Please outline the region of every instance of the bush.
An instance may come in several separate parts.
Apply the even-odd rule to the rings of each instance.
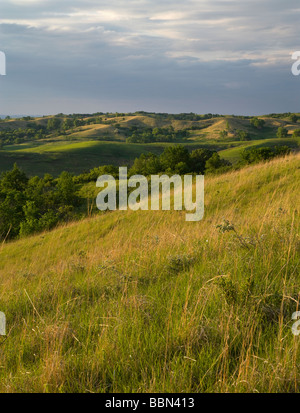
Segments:
[[[140,174],[146,176],[159,173],[161,170],[161,166],[159,158],[154,154],[150,153],[151,154],[143,154],[138,158],[136,158],[132,167],[129,171],[129,175]]]
[[[283,127],[279,127],[276,135],[279,138],[286,138],[288,135],[288,131],[287,129]]]
[[[257,148],[245,149],[241,152],[241,157],[243,162],[248,164],[255,163],[272,159],[275,157],[279,156],[283,156],[289,154],[291,150],[288,146],[276,146],[273,151],[270,147]]]
[[[205,166],[206,172],[213,172],[222,168],[231,166],[231,163],[228,161],[224,159],[221,159],[220,155],[216,152],[208,159]]]
[[[191,172],[199,174],[204,174],[205,170],[206,163],[212,156],[212,155],[216,152],[208,149],[196,149],[191,152],[190,159]]]
[[[248,132],[242,130],[238,130],[236,133],[237,137],[242,141],[246,141],[251,139],[250,138]]]
[[[250,124],[254,126],[255,128],[260,129],[264,126],[265,122],[263,119],[260,119],[256,117],[255,117],[250,120]]]
[[[293,137],[300,137],[300,129],[296,129],[293,133]]]
[[[160,162],[163,169],[163,170],[167,170],[168,169],[172,171],[176,170],[177,163],[178,164],[182,162],[186,163],[188,165],[190,160],[190,156],[188,150],[182,145],[178,145],[176,146],[172,146],[166,147],[163,153],[161,154],[160,158]]]
[[[74,207],[79,204],[79,199],[76,194],[76,190],[72,175],[64,171],[56,181],[52,176],[47,173],[44,178],[34,177],[29,179],[15,164],[12,170],[2,174],[0,181],[0,239],[13,238],[19,235],[28,235],[32,233],[51,228],[60,221],[64,220],[68,220],[72,217]]]
[[[291,122],[296,123],[298,120],[298,116],[294,114],[291,114],[290,117]]]

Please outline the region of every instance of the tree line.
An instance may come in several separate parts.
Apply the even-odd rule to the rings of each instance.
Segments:
[[[87,182],[96,181],[100,175],[111,175],[118,179],[119,167],[112,165],[106,165],[94,168],[88,172],[76,176],[64,171],[56,178],[46,173],[43,178],[36,176],[30,178],[15,164],[12,170],[3,173],[0,177],[0,240],[9,239],[51,229],[61,222],[67,222],[83,215],[82,207],[85,200],[78,195],[79,188]],[[141,154],[129,169],[128,176],[137,175],[149,176],[156,174],[166,174],[170,175],[222,173],[241,166],[247,164],[270,160],[275,157],[289,154],[291,150],[286,145],[273,148],[266,147],[246,149],[241,152],[241,160],[239,165],[233,167],[230,162],[221,158],[218,152],[212,150],[200,148],[189,152],[187,148],[182,145],[167,146],[161,155],[151,153]]]

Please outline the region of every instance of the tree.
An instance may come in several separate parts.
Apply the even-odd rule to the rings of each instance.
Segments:
[[[163,153],[161,154],[160,158],[160,162],[162,166],[165,171],[169,170],[170,172],[175,171],[177,163],[183,162],[189,165],[190,157],[188,150],[182,145],[177,145],[175,146],[170,146],[166,147]]]
[[[248,164],[254,163],[271,159],[274,157],[274,153],[270,147],[266,147],[262,148],[256,148],[244,149],[241,153],[241,157],[244,162]]]
[[[51,118],[50,118],[47,123],[47,129],[50,131],[59,129],[61,124],[61,120],[55,117]]]
[[[296,123],[298,120],[298,116],[295,114],[291,114],[290,117],[290,119],[292,123]]]
[[[65,131],[73,127],[74,125],[74,121],[72,119],[66,118],[63,123],[62,125],[62,129]]]
[[[228,131],[227,130],[223,130],[219,132],[219,135],[221,139],[223,139],[227,137],[228,135]]]
[[[300,129],[296,129],[296,131],[295,129],[292,136],[295,137],[300,137]]]
[[[77,198],[75,194],[76,189],[75,186],[72,175],[68,172],[64,171],[65,172],[62,172],[57,180],[57,184],[58,196],[61,204],[66,205],[73,205],[76,201]]]
[[[291,153],[291,148],[285,145],[281,146],[277,146],[275,147],[274,156],[285,156]]]
[[[263,119],[260,119],[256,117],[255,117],[250,120],[251,126],[252,124],[255,128],[260,129],[264,126],[265,122]]]
[[[206,172],[212,172],[221,168],[231,166],[231,164],[230,162],[226,160],[221,158],[219,154],[216,152],[206,161],[205,170],[206,168]]]
[[[240,140],[242,141],[246,141],[250,139],[248,132],[247,132],[243,130],[238,130],[236,133]]]
[[[21,235],[27,235],[31,233],[46,229],[50,229],[60,221],[71,218],[73,209],[78,203],[79,198],[77,197],[75,184],[71,175],[67,172],[63,172],[56,181],[51,175],[47,174],[42,179],[36,176],[29,179],[15,164],[12,170],[2,174],[0,178],[0,239],[11,238]]]
[[[26,198],[25,195],[25,191],[27,186],[28,180],[25,174],[15,164],[12,170],[2,174],[0,182],[0,239],[8,236],[12,237],[18,235],[20,223],[24,218],[23,206]]]
[[[283,127],[279,127],[277,131],[276,137],[277,136],[279,138],[286,138],[288,135],[288,131],[287,129]]]
[[[6,172],[2,174],[0,184],[0,191],[6,193],[7,193],[14,190],[17,191],[24,191],[27,186],[28,180],[28,179],[25,173],[19,169],[16,163],[15,163],[12,170]]]
[[[191,172],[193,172],[199,174],[204,174],[206,161],[207,163],[208,159],[210,159],[215,152],[211,150],[207,149],[196,149],[191,152],[190,158]]]
[[[150,153],[148,154],[143,154],[138,158],[136,158],[132,167],[129,171],[129,175],[140,174],[146,176],[156,174],[160,172],[161,170],[161,166],[160,161],[157,155]]]

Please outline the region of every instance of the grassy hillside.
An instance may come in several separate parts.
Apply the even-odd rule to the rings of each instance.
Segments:
[[[219,153],[221,157],[228,160],[232,163],[237,163],[240,159],[240,154],[243,149],[249,149],[254,147],[258,148],[267,147],[273,148],[277,146],[287,146],[294,150],[299,150],[300,144],[300,137],[295,138],[289,137],[284,139],[267,139],[244,142],[241,142],[241,144],[232,148],[221,150],[220,149]]]
[[[162,153],[165,147],[172,144],[168,143],[136,144],[129,144],[122,142],[110,142],[93,140],[77,141],[72,142],[64,140],[51,142],[45,141],[6,146],[4,151],[0,151],[0,172],[12,169],[15,162],[30,176],[38,175],[42,176],[47,172],[57,177],[63,170],[78,174],[98,166],[110,164],[121,166],[131,165],[135,159],[143,153],[151,152],[157,154]],[[193,149],[206,147],[210,149],[218,150],[230,147],[231,143],[214,143],[210,144],[206,143],[191,142],[186,144],[187,148]]]
[[[9,337],[0,347],[0,391],[5,392],[71,392],[296,392],[300,392],[299,353],[300,338],[293,336],[291,316],[299,305],[299,265],[300,251],[299,228],[299,204],[300,154],[206,179],[205,218],[199,223],[185,222],[185,212],[120,212],[107,213],[42,234],[2,245],[0,249],[0,310],[7,314]],[[221,223],[221,232],[215,227]]]
[[[77,116],[78,125],[74,126],[74,116],[70,115],[52,116],[46,116],[41,118],[19,119],[0,121],[0,172],[11,169],[15,161],[30,176],[36,175],[43,176],[46,172],[56,176],[65,170],[78,174],[95,167],[106,164],[123,165],[131,165],[136,157],[142,153],[151,152],[159,155],[170,142],[165,141],[142,143],[126,143],[126,139],[136,130],[140,132],[157,128],[170,128],[174,131],[188,131],[188,137],[172,141],[173,144],[182,143],[191,149],[204,148],[220,151],[221,156],[234,163],[240,161],[240,150],[254,146],[265,146],[288,145],[295,149],[299,149],[300,139],[292,137],[293,130],[299,129],[298,119],[293,123],[290,118],[283,115],[279,117],[260,117],[265,123],[262,128],[257,128],[252,125],[249,117],[223,116],[212,115],[208,118],[200,115],[191,116],[187,113],[182,120],[180,115],[157,114],[104,114],[97,116]],[[276,138],[276,134],[279,127],[285,127],[288,132],[288,138],[280,139]],[[56,130],[48,129],[48,122],[56,119],[60,124]],[[6,133],[8,135],[13,132],[17,133],[7,141],[7,137],[1,135]],[[247,137],[243,140],[238,136],[239,132],[247,133]],[[65,121],[70,121],[73,126],[63,127]],[[39,133],[37,128],[43,128]],[[188,120],[194,118],[199,120]]]

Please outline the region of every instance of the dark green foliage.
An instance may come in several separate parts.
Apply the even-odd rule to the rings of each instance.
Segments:
[[[296,123],[298,120],[298,116],[295,114],[291,114],[290,117],[291,122]]]
[[[274,155],[275,157],[280,156],[285,156],[291,153],[291,148],[285,145],[281,146],[276,146],[274,149]]]
[[[204,174],[206,163],[212,156],[212,155],[216,152],[208,149],[196,149],[191,152],[190,159],[190,163],[192,172],[200,174]]]
[[[288,146],[277,146],[273,149],[269,147],[256,148],[246,149],[241,152],[241,154],[242,162],[245,163],[249,164],[264,161],[270,160],[277,156],[284,156],[289,154],[291,150]]]
[[[276,135],[279,138],[286,138],[288,135],[288,131],[287,129],[283,127],[279,127]]]
[[[61,120],[59,118],[53,117],[48,120],[47,127],[48,130],[51,131],[59,129],[61,125]]]
[[[26,235],[43,230],[50,229],[60,221],[69,219],[73,216],[72,212],[74,207],[78,205],[79,200],[77,196],[73,177],[67,172],[63,172],[56,181],[51,175],[47,174],[43,178],[35,177],[29,179],[15,164],[12,170],[2,174],[0,181],[0,239],[13,238],[19,235]]]
[[[187,165],[189,164],[190,156],[187,148],[186,148],[182,145],[178,145],[176,146],[172,146],[166,147],[164,151],[161,155],[160,158],[160,162],[164,171],[176,171],[176,168],[179,163],[184,163]]]
[[[254,126],[255,128],[260,129],[264,126],[265,122],[263,119],[260,119],[256,117],[255,117],[250,120],[250,124]]]
[[[0,133],[0,142],[2,142],[2,145],[18,144],[29,141],[42,139],[45,135],[45,129],[43,126],[33,123],[32,122],[28,128],[20,128],[11,130],[11,129],[2,130]]]
[[[162,142],[172,142],[180,140],[184,140],[189,137],[189,133],[187,130],[183,130],[175,131],[171,125],[170,127],[166,128],[155,128],[153,129],[149,128],[143,129],[139,129],[136,127],[132,127],[129,131],[130,135],[127,137],[126,142],[129,143],[139,143]],[[124,128],[122,131],[124,132]]]
[[[216,152],[206,161],[205,168],[206,172],[213,172],[222,168],[228,167],[232,166],[230,162],[226,160],[221,158],[219,154]]]
[[[224,130],[220,131],[219,135],[221,139],[225,139],[228,135],[228,131],[227,130]]]
[[[130,175],[139,174],[145,175],[146,176],[156,174],[160,172],[162,167],[158,156],[154,154],[150,153],[148,154],[143,154],[138,158],[136,158],[132,167],[130,170]]]
[[[300,137],[300,129],[296,129],[293,133],[293,137]]]
[[[243,130],[238,130],[237,129],[236,134],[239,139],[239,140],[244,141],[250,140],[250,136],[249,136],[248,132],[247,132]]]
[[[85,183],[87,182],[96,181],[99,176],[102,175],[111,175],[115,178],[118,179],[119,173],[119,169],[117,166],[111,165],[105,165],[100,167],[96,167],[90,170],[89,172],[81,174],[72,178],[75,183]]]
[[[208,167],[210,172],[211,172],[221,168],[231,166],[230,162],[220,158],[217,152],[207,149],[199,149],[193,150],[191,153],[182,145],[167,146],[164,151],[159,157],[153,154],[143,154],[135,160],[133,167],[129,171],[130,175],[136,174],[149,175],[161,173],[173,174],[171,173],[180,174],[186,174],[191,173],[200,174],[204,174]],[[213,159],[211,163],[207,163],[213,156]]]

